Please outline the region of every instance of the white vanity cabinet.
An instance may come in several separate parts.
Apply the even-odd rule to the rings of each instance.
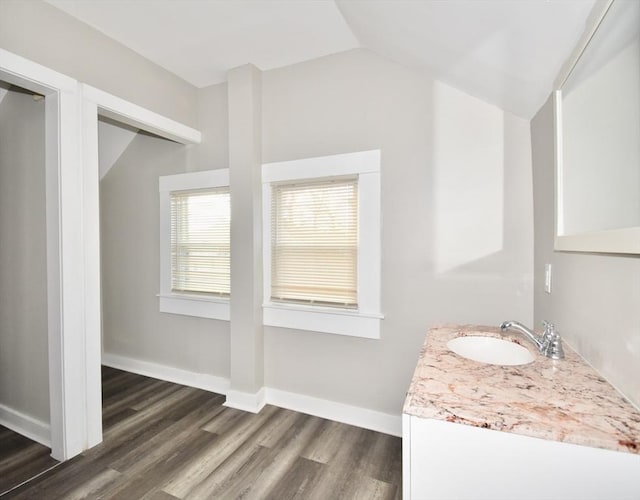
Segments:
[[[448,348],[448,341],[461,336],[477,336],[502,338],[527,345],[520,337],[502,333],[497,327],[444,325],[429,329],[408,391],[403,412],[403,499],[411,500],[640,500],[640,411],[634,407],[566,344],[564,360],[553,360],[536,353],[532,362],[516,366],[497,365],[479,362],[460,356]]]
[[[640,500],[640,455],[601,449],[547,440],[403,414],[403,499],[408,500],[583,500]]]

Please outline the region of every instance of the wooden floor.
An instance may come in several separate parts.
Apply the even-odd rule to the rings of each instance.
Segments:
[[[401,439],[267,405],[258,415],[223,407],[224,396],[108,368],[103,368],[103,409],[104,443],[11,491],[2,499],[78,499],[82,498],[153,499],[320,499],[401,499]]]
[[[5,427],[0,425],[0,496],[6,492],[35,476],[49,469],[59,463],[50,456],[50,449],[23,436]]]

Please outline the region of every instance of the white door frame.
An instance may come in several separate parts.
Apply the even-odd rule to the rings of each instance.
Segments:
[[[82,131],[83,199],[84,277],[84,327],[86,334],[86,368],[87,398],[87,430],[88,448],[102,441],[101,361],[100,222],[98,139],[98,117],[103,116],[136,128],[147,131],[182,144],[195,144],[201,142],[201,132],[86,84],[80,84],[81,127]]]
[[[85,378],[77,375],[85,371],[85,334],[83,325],[84,303],[84,286],[82,216],[82,171],[80,159],[78,100],[78,83],[71,78],[4,50],[0,48],[0,79],[44,95],[46,115],[45,121],[46,221],[49,375],[50,421],[50,441],[53,457],[59,460],[67,460],[87,448],[86,427],[86,398],[87,390]]]
[[[102,441],[100,266],[98,136],[98,114],[103,115],[183,144],[200,143],[202,134],[198,131],[90,86],[82,84],[67,76],[0,48],[0,79],[45,96],[46,235],[50,420],[50,442],[53,458],[64,461]]]

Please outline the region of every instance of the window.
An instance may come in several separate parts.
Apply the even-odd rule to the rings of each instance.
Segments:
[[[268,325],[379,339],[380,323],[380,163],[379,150],[263,165],[264,297],[264,324]]]
[[[222,169],[159,177],[160,201],[160,311],[172,313],[229,320],[230,265],[230,200],[227,169]]]
[[[228,187],[219,188],[170,192],[171,212],[171,292],[199,293],[223,296],[229,296],[230,284],[230,200]]]
[[[357,308],[357,229],[358,225],[357,178],[343,180],[305,181],[297,183],[274,184],[272,188],[271,227],[271,300],[285,302]]]

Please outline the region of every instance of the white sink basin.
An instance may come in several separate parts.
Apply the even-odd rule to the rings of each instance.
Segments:
[[[533,354],[526,348],[514,342],[497,338],[484,336],[463,336],[454,338],[447,343],[447,347],[452,351],[460,356],[476,361],[496,365],[521,365],[529,363],[535,359]]]

